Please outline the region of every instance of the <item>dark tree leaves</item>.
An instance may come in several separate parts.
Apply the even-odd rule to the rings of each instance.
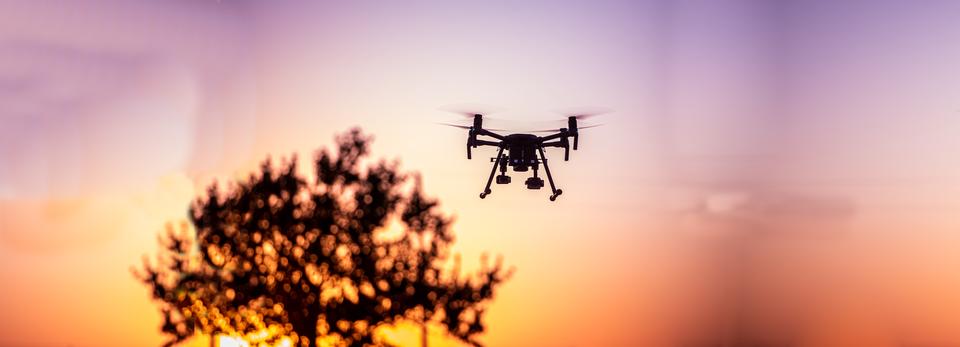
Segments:
[[[157,265],[146,263],[138,275],[151,289],[165,319],[161,331],[172,337],[167,345],[178,343],[198,332],[209,334],[250,334],[268,332],[272,337],[289,336],[304,346],[315,346],[318,338],[349,346],[378,345],[372,332],[379,326],[403,320],[440,323],[451,336],[477,346],[476,336],[483,331],[483,305],[494,296],[494,291],[509,275],[498,262],[471,277],[460,277],[458,263],[451,272],[444,270],[454,238],[450,228],[451,220],[438,211],[438,202],[423,195],[418,176],[401,173],[396,163],[365,164],[370,139],[356,129],[337,138],[337,154],[321,151],[315,160],[315,179],[307,179],[298,173],[295,159],[275,167],[269,160],[263,164],[259,173],[223,192],[214,185],[190,207],[191,229],[184,225],[179,232],[170,227],[161,241],[162,251]]]

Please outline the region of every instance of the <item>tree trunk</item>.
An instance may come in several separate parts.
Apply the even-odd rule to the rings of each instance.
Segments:
[[[421,323],[422,330],[421,337],[421,347],[428,347],[428,327],[426,322],[422,322],[424,323]]]
[[[313,347],[317,346],[317,335],[316,324],[314,324],[311,330],[310,326],[305,326],[297,327],[295,324],[295,329],[299,328],[302,330],[297,332],[300,338],[307,338],[308,342],[307,347]],[[294,343],[295,346],[301,346],[299,340]],[[316,322],[316,320],[313,321]]]
[[[291,309],[287,312],[294,330],[298,336],[298,340],[293,342],[295,346],[301,346],[299,339],[307,338],[308,342],[307,346],[312,347],[317,346],[317,341],[318,334],[317,325],[319,318],[319,314],[311,310],[304,311],[304,307],[297,305],[300,303],[294,302],[288,302],[283,304]]]

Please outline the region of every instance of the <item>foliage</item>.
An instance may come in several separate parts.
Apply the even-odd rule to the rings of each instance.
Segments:
[[[494,297],[494,289],[509,276],[498,260],[492,268],[485,265],[475,276],[460,276],[458,256],[451,264],[449,250],[454,238],[450,228],[452,220],[438,211],[438,202],[423,195],[418,176],[400,172],[396,163],[365,164],[370,138],[356,129],[338,137],[336,156],[323,149],[314,160],[316,179],[308,179],[298,173],[295,158],[275,168],[268,159],[259,172],[223,191],[214,185],[189,208],[192,228],[182,227],[180,233],[168,228],[156,266],[146,261],[143,269],[136,274],[150,287],[164,317],[163,332],[171,337],[168,346],[187,339],[196,333],[278,337],[286,335],[306,347],[322,342],[348,346],[383,345],[374,335],[375,328],[404,319],[441,324],[451,336],[477,346],[476,336],[484,330],[482,319],[485,303]]]

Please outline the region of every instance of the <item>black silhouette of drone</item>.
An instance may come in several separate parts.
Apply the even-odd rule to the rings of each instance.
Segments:
[[[553,130],[539,130],[530,132],[552,132],[552,134],[541,136],[525,133],[518,133],[503,135],[493,132],[504,130],[483,128],[483,114],[472,114],[473,122],[472,126],[450,124],[442,124],[469,130],[467,142],[467,159],[472,159],[471,149],[480,146],[490,146],[498,148],[497,156],[490,159],[494,163],[484,189],[478,196],[482,199],[491,193],[491,185],[498,167],[500,172],[496,177],[496,184],[511,184],[511,177],[506,175],[508,165],[516,172],[526,172],[532,168],[533,176],[526,179],[525,184],[528,189],[539,190],[544,186],[544,180],[538,176],[539,165],[542,164],[552,191],[549,200],[553,201],[564,192],[556,187],[548,165],[548,161],[545,155],[544,148],[557,147],[564,149],[564,161],[568,161],[571,147],[569,138],[573,138],[573,150],[578,150],[579,130],[599,125],[586,126],[578,128],[577,120],[591,115],[576,115],[567,117],[567,127]],[[477,138],[483,135],[498,141],[494,141]],[[505,156],[504,149],[508,152]]]

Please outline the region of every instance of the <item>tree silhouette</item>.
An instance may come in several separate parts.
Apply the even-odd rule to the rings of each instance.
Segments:
[[[192,229],[183,224],[179,232],[168,226],[156,266],[145,260],[143,269],[135,273],[150,287],[164,317],[162,332],[171,337],[166,346],[181,342],[196,333],[262,336],[268,343],[286,335],[302,346],[313,346],[321,342],[347,346],[386,345],[372,333],[378,327],[404,320],[442,325],[450,336],[479,347],[476,335],[483,332],[484,303],[493,298],[495,288],[509,276],[500,259],[490,268],[484,256],[482,269],[474,276],[460,276],[459,256],[450,261],[449,249],[454,239],[450,219],[437,210],[438,202],[424,196],[417,175],[399,172],[396,162],[364,163],[371,138],[356,129],[338,137],[336,156],[323,149],[315,159],[316,178],[308,179],[298,173],[295,158],[275,168],[269,159],[262,164],[261,171],[223,191],[214,185],[189,208]]]

